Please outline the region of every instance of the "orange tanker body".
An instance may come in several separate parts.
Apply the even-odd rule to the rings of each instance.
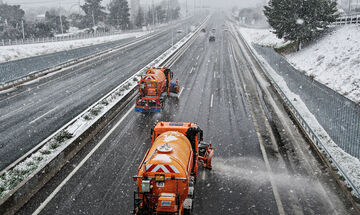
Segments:
[[[137,183],[137,190],[134,197],[134,214],[142,215],[149,214],[190,214],[192,210],[192,200],[194,188],[194,184],[196,180],[198,164],[211,170],[211,161],[214,151],[210,144],[202,143],[202,131],[195,123],[181,123],[159,122],[152,131],[152,147],[148,150],[139,167],[138,171],[138,175],[133,178]]]
[[[179,86],[177,81],[172,81],[173,77],[173,74],[169,68],[163,67],[161,68],[153,67],[148,69],[145,76],[142,77],[138,84],[139,88],[139,95],[136,101],[135,111],[140,112],[160,112],[164,105],[165,98],[172,93],[179,94]]]

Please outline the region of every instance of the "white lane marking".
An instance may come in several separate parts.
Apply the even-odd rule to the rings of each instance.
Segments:
[[[202,180],[205,181],[206,179],[206,172],[203,168],[202,175]]]
[[[192,73],[195,69],[195,67],[192,67],[191,71],[190,72],[191,75]]]
[[[273,178],[273,174],[265,149],[262,139],[262,137],[258,129],[257,124],[256,126],[256,131],[258,138],[261,150],[265,163],[266,168],[269,174],[269,177],[271,185],[273,189],[273,193],[275,198],[278,209],[279,214],[281,215],[285,215],[285,212],[282,203],[277,187]]]
[[[41,203],[41,204],[37,209],[32,215],[36,215],[40,213],[46,206],[55,196],[62,188],[75,174],[85,163],[97,150],[107,139],[117,128],[126,117],[134,110],[135,106],[134,104],[129,110],[116,124],[101,140],[91,151],[79,164],[61,183],[45,200],[45,201]]]
[[[212,109],[213,105],[213,93],[211,96],[211,101],[210,106]]]
[[[105,79],[99,82],[94,84],[92,87],[94,87],[102,83],[108,79],[106,77]]]
[[[28,108],[28,106],[33,104],[35,103],[31,103],[27,104],[23,104],[23,106],[17,109],[12,110],[12,111],[7,113],[7,114],[2,115],[0,118],[0,120],[4,119],[10,115],[13,114],[13,115],[20,111],[21,111],[26,108]]]
[[[184,88],[183,86],[180,92],[178,97],[180,97],[184,89]]]
[[[29,124],[33,124],[34,123],[48,114],[56,110],[58,108],[56,107],[53,109],[52,109],[40,116],[30,122],[29,123]]]
[[[215,71],[213,75],[214,79],[216,78],[216,73]]]
[[[250,108],[252,120],[255,128],[260,147],[263,157],[265,164],[269,177],[270,182],[273,192],[276,203],[278,209],[279,215],[285,215],[285,211],[279,194],[276,184],[273,177],[273,173],[267,156],[262,137],[260,132],[259,125],[256,118],[255,117],[255,113],[253,109],[254,108]],[[234,56],[237,56],[235,52],[235,50],[233,44],[231,44],[231,49],[234,54]],[[245,94],[249,104],[251,103],[250,100],[249,96],[247,93]],[[235,59],[237,58],[232,58],[232,53],[231,55],[230,53],[231,59]],[[258,96],[257,99],[260,103]],[[264,112],[263,113],[265,116]]]

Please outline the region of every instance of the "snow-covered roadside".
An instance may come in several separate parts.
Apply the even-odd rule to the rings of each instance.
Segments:
[[[240,30],[244,37],[247,41],[255,43],[260,45],[269,46],[273,47],[278,48],[286,44],[287,44],[284,40],[280,39],[277,38],[275,34],[271,32],[271,29],[258,29],[239,27]]]
[[[304,72],[304,74],[311,76],[316,80],[334,90],[345,96],[356,103],[360,103],[360,26],[354,25],[349,25],[347,26],[336,27],[333,31],[317,41],[298,52],[285,55],[285,56],[292,65],[300,71]],[[239,30],[247,41],[262,45],[268,46],[279,47],[286,43],[282,40],[278,39],[269,29],[252,29],[239,27]]]
[[[286,58],[298,69],[305,72],[306,75],[312,76],[318,81],[324,84],[357,103],[360,103],[360,26],[356,25],[349,25],[338,27],[315,43],[298,52],[287,55]]]
[[[35,56],[41,55],[48,54],[61,51],[65,51],[77,48],[109,42],[133,37],[140,37],[150,33],[150,31],[146,31],[142,32],[138,32],[121,34],[101,37],[84,39],[67,41],[54,42],[44,43],[30,44],[11,46],[0,46],[0,63],[20,59]]]
[[[353,184],[357,190],[360,190],[360,160],[348,154],[344,151],[334,142],[321,125],[316,119],[316,117],[310,112],[305,104],[301,99],[300,96],[292,92],[287,85],[286,81],[282,77],[277,74],[261,55],[257,55],[257,57],[265,68],[268,73],[294,107],[296,110],[306,122],[315,134],[318,139],[320,140],[323,147],[321,147],[320,151],[326,150],[337,163],[341,168]],[[239,28],[238,30],[241,32],[247,42],[251,44],[252,42],[257,43],[256,39],[262,38],[255,36],[250,32],[259,31],[256,29],[250,29]],[[274,39],[267,33],[271,31],[267,31],[261,30],[265,34],[261,37],[266,38],[271,38],[273,39],[271,44],[262,44],[265,45],[269,45],[278,43],[282,43],[278,39]],[[253,48],[253,51],[256,55],[256,52]],[[353,191],[355,195],[357,194]]]
[[[287,85],[285,80],[272,69],[270,65],[267,65],[267,70],[270,74],[273,79],[277,84],[295,108],[317,136],[320,140],[325,149],[331,156],[340,166],[342,170],[347,175],[357,189],[360,190],[360,161],[356,158],[350,155],[343,150],[334,142],[314,116],[307,107],[305,103],[302,101],[300,96],[292,92]],[[264,58],[262,61],[265,62]],[[319,150],[322,151],[322,149]]]
[[[351,181],[356,188],[356,189],[360,191],[360,161],[356,158],[350,155],[343,150],[334,142],[314,116],[307,107],[305,103],[302,101],[300,96],[292,92],[287,85],[285,80],[273,70],[271,66],[267,64],[265,59],[260,56],[258,56],[261,62],[266,65],[267,72],[269,73],[274,81],[278,85],[281,90],[291,102],[291,103],[310,127],[320,141],[323,147],[318,148],[321,151],[326,151],[326,155],[328,152],[332,159],[336,161],[341,168],[341,169]],[[353,191],[356,197],[358,195]]]

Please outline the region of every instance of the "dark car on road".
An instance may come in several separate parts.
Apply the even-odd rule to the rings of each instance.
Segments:
[[[215,41],[215,36],[213,35],[212,34],[209,38],[209,42]]]

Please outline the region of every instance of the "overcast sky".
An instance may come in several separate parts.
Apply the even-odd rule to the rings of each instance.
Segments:
[[[78,9],[79,1],[82,5],[84,2],[84,0],[2,0],[9,4],[20,4],[22,8],[43,7],[59,7],[60,3],[61,6],[67,10],[71,10],[71,12],[76,12]],[[236,5],[241,7],[252,6],[267,0],[195,0],[195,4],[200,4],[202,3],[217,7],[230,7]],[[189,6],[193,6],[194,0],[188,0],[187,1]],[[103,5],[107,5],[111,0],[103,0]],[[152,0],[141,0],[142,3],[148,2],[152,2]],[[156,2],[160,2],[162,0],[153,0]],[[179,0],[179,2],[185,2],[186,0]]]

